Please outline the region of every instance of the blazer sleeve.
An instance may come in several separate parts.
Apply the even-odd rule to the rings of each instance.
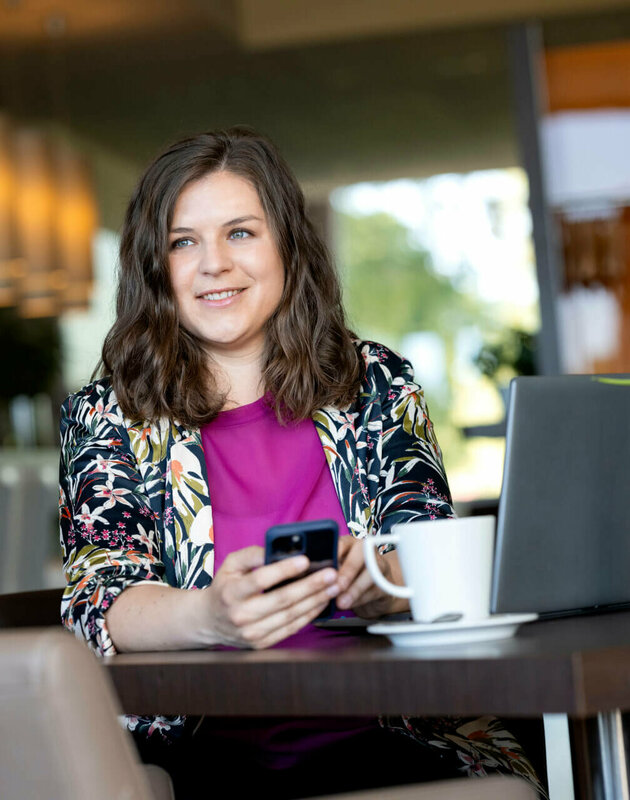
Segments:
[[[422,388],[416,383],[411,363],[390,351],[388,360],[383,364],[383,373],[389,379],[380,387],[382,422],[382,445],[379,487],[375,501],[374,512],[377,517],[379,532],[388,534],[395,523],[455,516],[441,453],[429,415]]]
[[[67,586],[64,593],[61,610],[63,624],[81,638],[98,654],[110,655],[116,652],[108,631],[104,615],[117,596],[128,586],[148,581],[161,581],[164,569],[160,559],[160,514],[151,508],[148,488],[140,475],[137,462],[131,450],[123,419],[112,391],[97,383],[66,400],[61,410],[60,511],[60,533]]]

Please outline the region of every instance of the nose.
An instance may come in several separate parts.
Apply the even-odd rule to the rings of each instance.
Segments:
[[[232,260],[229,248],[226,242],[218,241],[209,241],[204,244],[200,251],[199,270],[202,274],[211,275],[217,275],[230,270],[232,267]]]

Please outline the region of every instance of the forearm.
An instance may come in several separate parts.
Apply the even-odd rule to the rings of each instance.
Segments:
[[[329,567],[307,575],[309,560],[301,555],[265,565],[263,547],[251,546],[231,553],[217,572],[211,585],[203,589],[190,591],[159,584],[132,585],[121,593],[106,613],[108,632],[118,652],[201,648],[218,644],[259,649],[270,646],[295,633],[316,618],[338,591],[336,583],[337,573]]]
[[[127,588],[119,595],[105,615],[110,635],[118,652],[189,649],[197,649],[217,643],[201,625],[202,611],[206,590],[187,590],[156,583],[156,585],[144,584]]]

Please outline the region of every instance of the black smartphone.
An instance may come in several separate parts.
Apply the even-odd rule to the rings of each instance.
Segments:
[[[278,584],[273,589],[327,567],[337,568],[337,558],[338,526],[334,520],[325,519],[272,526],[265,533],[265,564],[271,564],[289,557],[305,554],[310,562],[308,570],[301,575]],[[332,599],[317,620],[328,619],[335,612],[335,603]]]

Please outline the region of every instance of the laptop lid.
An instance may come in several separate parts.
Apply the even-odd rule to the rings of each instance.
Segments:
[[[552,377],[523,377],[512,380],[508,410],[504,474],[498,514],[491,612],[538,612],[544,614],[559,614],[630,602],[630,375],[593,376],[573,375]]]

